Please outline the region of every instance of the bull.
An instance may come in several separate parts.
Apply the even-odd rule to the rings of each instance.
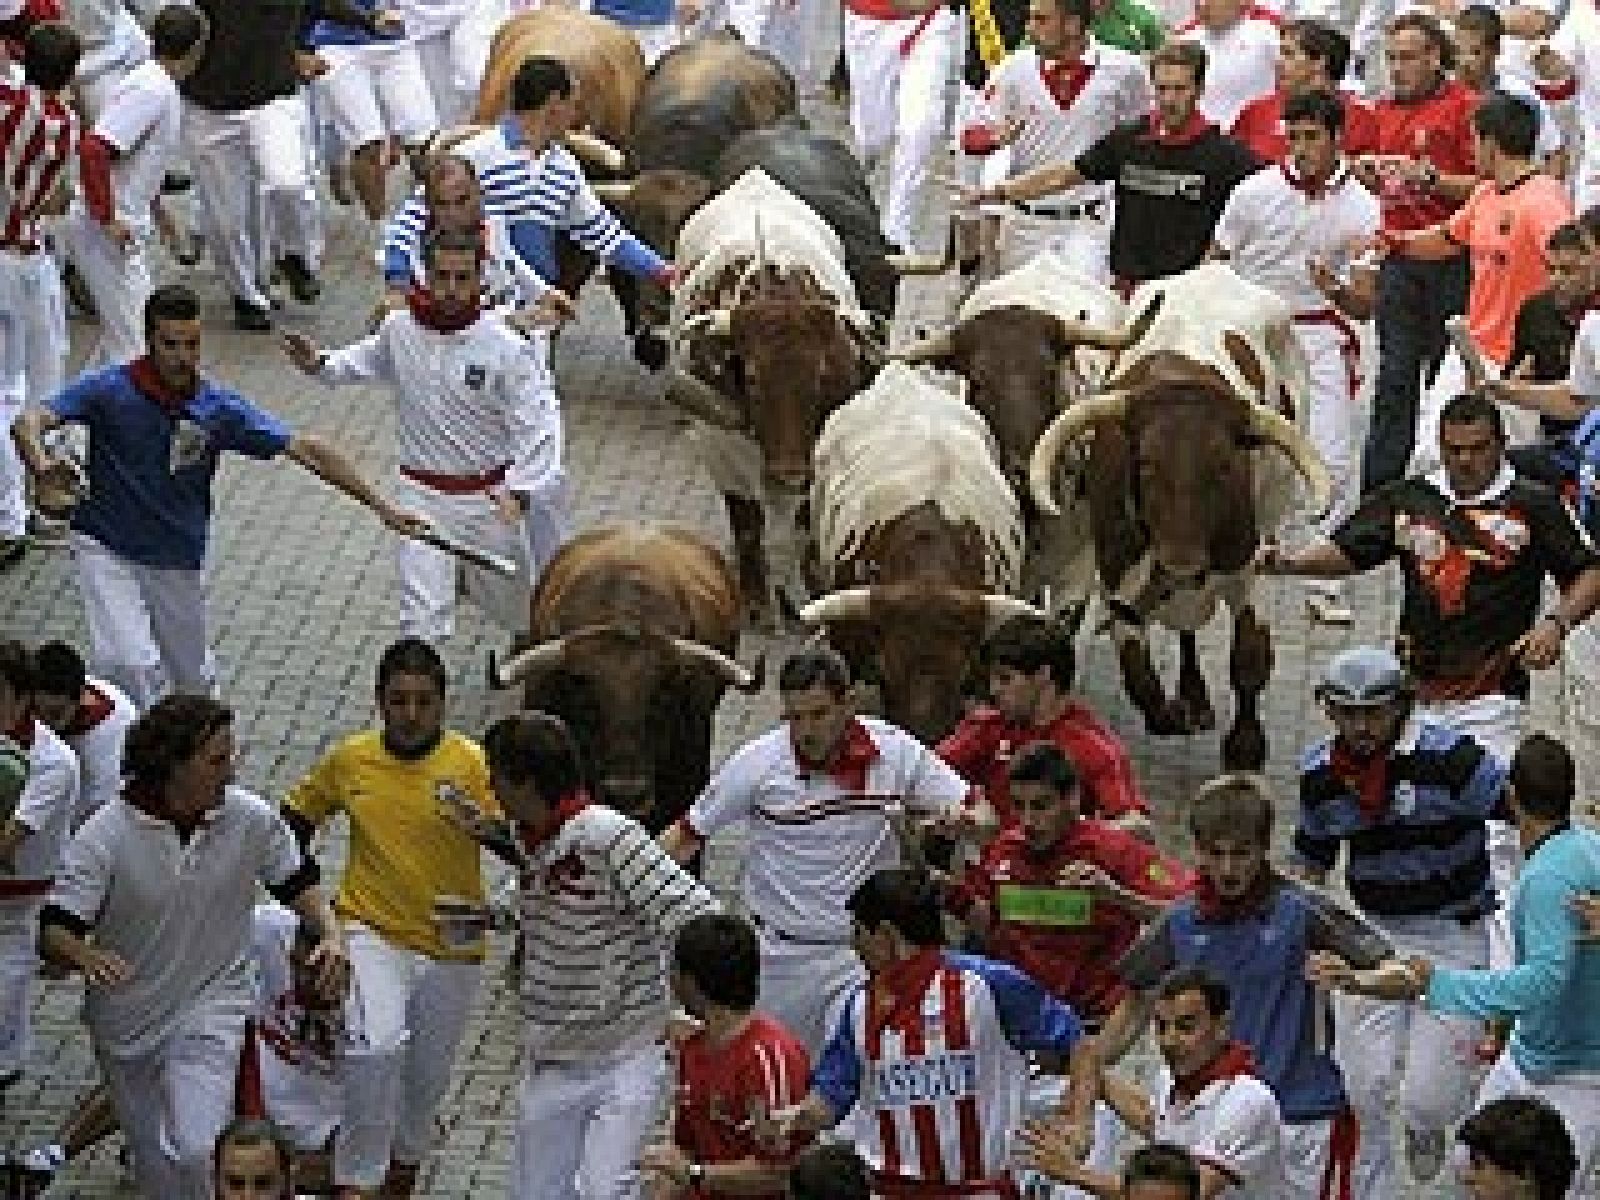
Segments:
[[[500,666],[491,662],[491,683],[500,688],[522,683],[525,707],[554,713],[567,722],[583,752],[593,795],[659,832],[683,814],[710,778],[713,713],[728,687],[751,692],[761,687],[761,670],[744,667],[734,657],[740,613],[737,583],[720,552],[693,533],[675,528],[636,523],[586,531],[565,545],[540,577],[531,599],[531,645]]]
[[[1270,632],[1255,610],[1252,564],[1263,533],[1274,531],[1296,505],[1295,472],[1308,484],[1314,509],[1325,511],[1331,496],[1328,473],[1297,421],[1305,420],[1308,383],[1285,303],[1218,264],[1208,264],[1179,276],[1142,285],[1131,302],[1139,317],[1103,393],[1081,401],[1057,417],[1037,443],[1029,469],[1034,502],[1047,514],[1059,511],[1054,491],[1056,464],[1067,450],[1092,433],[1087,466],[1087,499],[1095,559],[1126,690],[1153,734],[1184,734],[1214,727],[1215,717],[1198,658],[1196,634],[1223,601],[1233,615],[1230,680],[1237,699],[1234,720],[1222,742],[1222,763],[1229,769],[1260,769],[1268,749],[1257,706],[1272,664]],[[1176,691],[1170,699],[1151,662],[1147,632],[1153,622],[1179,631],[1180,667]]]
[[[827,628],[830,640],[851,660],[858,676],[878,680],[885,716],[931,744],[954,727],[961,715],[964,686],[976,665],[985,635],[999,622],[1017,614],[1045,615],[1009,593],[1017,581],[1024,547],[1018,498],[1001,473],[994,440],[981,417],[955,395],[909,367],[891,363],[873,384],[829,417],[816,448],[811,510],[824,575],[837,589],[803,608],[802,621]]]

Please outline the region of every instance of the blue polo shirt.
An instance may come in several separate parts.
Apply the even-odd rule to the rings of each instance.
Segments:
[[[89,431],[88,494],[73,512],[72,530],[95,539],[113,553],[136,564],[155,568],[198,570],[204,562],[212,504],[211,485],[223,451],[269,460],[286,451],[292,434],[280,420],[231,390],[203,380],[180,417],[172,417],[134,386],[126,364],[84,374],[50,400],[46,407],[64,421],[82,425]]]

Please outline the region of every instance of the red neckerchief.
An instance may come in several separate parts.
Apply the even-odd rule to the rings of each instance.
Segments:
[[[16,725],[4,732],[24,750],[31,750],[36,736],[36,722],[32,715],[25,713]]]
[[[480,318],[480,307],[477,297],[457,315],[442,314],[436,306],[431,292],[424,287],[412,287],[406,295],[408,308],[416,322],[421,326],[442,333],[456,333],[471,327]]]
[[[1298,174],[1287,159],[1280,163],[1280,171],[1287,182],[1296,190],[1313,200],[1320,199],[1341,182],[1343,163],[1336,163],[1329,175],[1320,180],[1313,180]]]
[[[79,704],[63,731],[64,736],[76,737],[86,733],[94,728],[109,716],[115,708],[110,698],[87,683],[82,690]]]
[[[1264,868],[1245,896],[1235,901],[1226,899],[1219,894],[1213,882],[1203,874],[1197,873],[1194,889],[1197,916],[1203,921],[1211,923],[1225,923],[1239,920],[1264,910],[1276,884],[1274,873],[1270,868]]]
[[[150,357],[146,354],[128,364],[129,377],[136,390],[159,407],[165,414],[175,419],[183,415],[188,404],[194,397],[194,390],[181,392],[173,388],[162,378]]]
[[[825,764],[806,763],[795,750],[797,763],[804,773],[825,773],[837,783],[842,790],[849,792],[865,792],[869,767],[879,758],[880,753],[863,723],[858,718],[852,718],[840,738],[831,757]]]
[[[1047,89],[1063,111],[1069,110],[1089,82],[1095,70],[1094,65],[1081,60],[1074,62],[1057,60],[1047,61],[1041,57],[1039,61],[1041,77]]]
[[[1172,1093],[1174,1099],[1183,1103],[1189,1103],[1212,1083],[1257,1074],[1257,1068],[1251,1049],[1240,1041],[1232,1040],[1209,1062],[1192,1074],[1174,1077]]]
[[[1197,109],[1181,127],[1171,130],[1165,130],[1161,127],[1159,114],[1153,114],[1149,117],[1147,130],[1142,136],[1142,140],[1170,146],[1188,145],[1198,140],[1215,127]]]
[[[1355,790],[1361,815],[1369,823],[1381,820],[1387,811],[1389,803],[1389,773],[1390,759],[1387,753],[1379,751],[1366,760],[1360,759],[1343,739],[1335,737],[1330,754],[1330,768],[1343,783]]]
[[[869,983],[868,1037],[875,1030],[891,1028],[909,1035],[920,1018],[922,1001],[935,975],[944,965],[943,951],[939,946],[923,947],[909,958],[897,962],[876,973]]]
[[[530,853],[536,851],[551,840],[567,822],[585,810],[591,802],[586,790],[579,788],[560,797],[552,811],[540,822],[519,822],[517,826],[517,837],[523,850]]]

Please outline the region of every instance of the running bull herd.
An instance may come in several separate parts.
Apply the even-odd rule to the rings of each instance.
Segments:
[[[927,740],[949,731],[987,630],[1019,612],[1079,619],[1098,591],[1129,696],[1154,734],[1195,733],[1216,723],[1195,639],[1222,601],[1233,622],[1229,677],[1237,703],[1221,749],[1224,767],[1259,769],[1268,750],[1257,706],[1271,668],[1271,636],[1255,605],[1251,564],[1260,541],[1296,512],[1308,520],[1328,507],[1330,480],[1304,429],[1309,384],[1284,302],[1215,263],[1139,287],[1127,301],[1047,256],[974,290],[949,326],[896,355],[885,345],[898,278],[947,266],[890,252],[861,166],[844,144],[804,127],[792,83],[776,61],[728,36],[695,41],[670,53],[648,74],[629,34],[573,9],[544,8],[513,19],[497,37],[479,117],[489,119],[514,65],[529,53],[555,53],[579,77],[588,130],[571,144],[621,218],[677,265],[682,280],[672,295],[635,292],[613,279],[640,362],[668,372],[667,398],[688,416],[697,456],[728,507],[737,567],[696,534],[638,524],[595,531],[573,540],[541,577],[532,600],[532,646],[492,671],[499,686],[524,685],[527,703],[560,713],[578,733],[604,798],[661,829],[679,816],[709,776],[712,714],[726,688],[759,689],[762,673],[735,660],[738,631],[795,622],[824,631],[862,678],[878,682],[885,716]],[[1170,694],[1151,661],[1151,625],[1178,631],[1181,671]],[[594,264],[564,263],[563,286],[579,288]]]

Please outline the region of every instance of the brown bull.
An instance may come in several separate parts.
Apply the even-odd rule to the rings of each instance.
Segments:
[[[1093,431],[1087,478],[1096,563],[1108,604],[1126,690],[1154,734],[1177,734],[1212,728],[1216,721],[1198,659],[1196,634],[1222,599],[1234,615],[1229,679],[1238,699],[1234,721],[1222,743],[1222,764],[1231,769],[1260,769],[1268,748],[1257,705],[1272,668],[1270,633],[1253,606],[1251,566],[1262,532],[1257,473],[1272,464],[1256,461],[1257,447],[1276,447],[1310,484],[1319,507],[1326,507],[1328,476],[1308,441],[1294,424],[1238,391],[1217,368],[1165,350],[1144,356],[1120,374],[1115,391],[1083,401],[1056,420],[1037,447],[1032,464],[1033,493],[1042,510],[1056,509],[1050,485],[1056,460],[1074,441]],[[1151,662],[1147,634],[1152,620],[1179,630],[1180,670],[1176,693],[1170,700]]]
[[[594,795],[659,831],[680,817],[709,779],[713,713],[728,686],[750,691],[760,688],[760,675],[733,660],[740,614],[738,586],[721,555],[695,533],[640,523],[587,531],[565,545],[541,576],[531,601],[532,646],[493,672],[497,687],[523,682],[525,707],[556,713],[570,725],[584,754]]]

